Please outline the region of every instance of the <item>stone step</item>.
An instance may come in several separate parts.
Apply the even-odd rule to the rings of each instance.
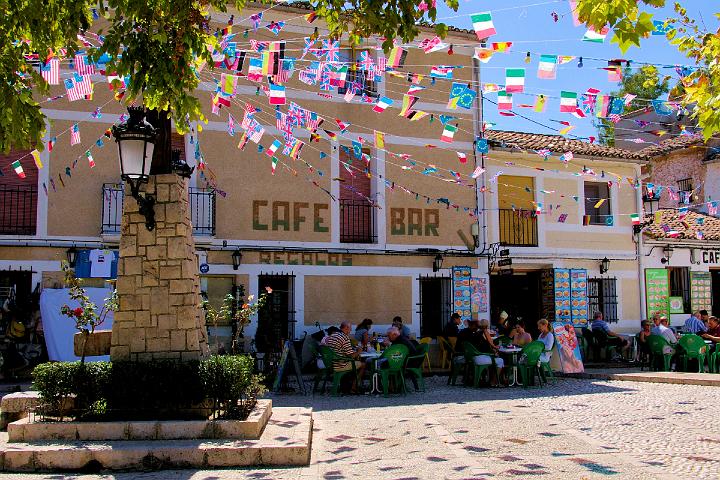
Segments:
[[[271,417],[261,437],[255,440],[182,440],[130,441],[41,441],[21,443],[8,443],[6,438],[0,445],[0,470],[5,471],[54,471],[58,470],[75,471],[86,469],[130,470],[239,467],[248,466],[301,466],[309,464],[312,435],[312,409],[296,407],[273,408]]]
[[[261,399],[245,421],[235,420],[137,421],[95,422],[48,422],[32,421],[27,417],[11,423],[7,427],[9,442],[56,441],[108,441],[208,439],[258,439],[272,414],[272,399]]]

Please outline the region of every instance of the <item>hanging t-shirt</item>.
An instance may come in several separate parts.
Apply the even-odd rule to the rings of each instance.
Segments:
[[[90,277],[97,278],[111,278],[112,264],[114,259],[114,255],[113,251],[109,250],[93,249],[95,250],[90,251],[89,257],[90,265]]]

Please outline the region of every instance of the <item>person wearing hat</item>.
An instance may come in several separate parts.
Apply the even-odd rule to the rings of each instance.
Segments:
[[[511,330],[512,330],[512,326],[508,320],[510,315],[505,311],[501,311],[498,318],[497,329],[498,330],[497,334],[500,336],[510,336]]]

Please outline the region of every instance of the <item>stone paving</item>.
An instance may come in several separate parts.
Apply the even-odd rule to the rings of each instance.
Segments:
[[[405,397],[376,397],[276,396],[273,400],[276,406],[313,406],[315,428],[311,466],[302,468],[234,470],[144,472],[80,476],[6,474],[1,478],[11,480],[51,478],[179,480],[270,479],[344,479],[367,478],[403,480],[418,479],[520,479],[535,478],[562,479],[717,479],[720,471],[720,424],[717,420],[718,391],[716,387],[575,379],[559,379],[556,385],[540,389],[503,388],[478,390],[445,386],[446,376],[428,379],[428,393],[412,393]]]

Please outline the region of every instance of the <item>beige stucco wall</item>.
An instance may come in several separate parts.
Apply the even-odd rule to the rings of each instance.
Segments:
[[[407,321],[411,316],[413,307],[411,299],[412,278],[408,277],[318,276],[305,276],[305,325],[313,325],[317,322],[336,325],[340,322],[346,320],[356,324],[366,317],[372,319],[375,324],[389,324],[394,316],[399,315]]]

